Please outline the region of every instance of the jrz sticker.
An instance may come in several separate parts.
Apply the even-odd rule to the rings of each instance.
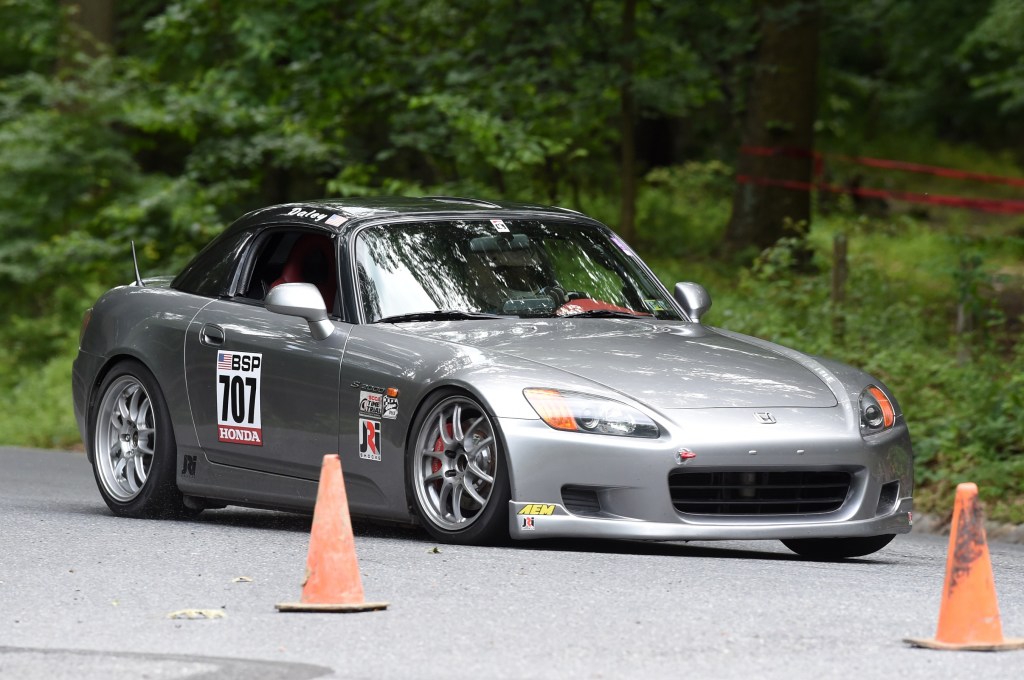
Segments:
[[[262,355],[257,353],[226,352],[219,351],[216,359],[217,383],[218,441],[227,443],[262,446],[260,382]]]
[[[381,426],[380,421],[362,418],[359,419],[360,433],[359,457],[365,459],[376,461],[381,461],[380,445],[381,439]]]
[[[383,396],[377,393],[365,391],[360,391],[359,404],[359,411],[360,413],[380,418],[382,414],[382,402]]]
[[[507,233],[510,231],[503,221],[503,220],[497,219],[489,220],[497,232]]]
[[[535,530],[535,518],[531,516],[524,516],[522,520],[521,527],[524,530]]]

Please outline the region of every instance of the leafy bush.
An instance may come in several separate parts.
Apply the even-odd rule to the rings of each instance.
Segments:
[[[657,168],[648,173],[638,195],[637,216],[637,247],[644,251],[676,256],[708,255],[717,246],[730,214],[731,206],[729,200],[733,188],[732,169],[720,161],[692,162],[679,166]]]

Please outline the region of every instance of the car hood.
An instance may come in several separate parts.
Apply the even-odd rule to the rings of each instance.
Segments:
[[[501,353],[585,378],[659,409],[730,407],[739,408],[832,407],[838,403],[835,395],[811,368],[824,372],[809,357],[756,340],[691,323],[614,319],[545,319],[508,321],[467,321],[404,325],[404,330],[434,339]],[[551,384],[537,387],[558,387],[557,373],[552,373]]]

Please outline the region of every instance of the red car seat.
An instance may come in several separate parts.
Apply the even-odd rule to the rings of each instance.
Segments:
[[[316,285],[324,300],[325,306],[329,313],[333,312],[335,296],[337,288],[334,249],[330,239],[326,236],[307,234],[302,236],[295,242],[283,267],[280,277],[271,284],[271,288],[283,283],[310,283]]]

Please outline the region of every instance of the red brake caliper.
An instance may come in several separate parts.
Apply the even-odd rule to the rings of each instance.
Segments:
[[[431,462],[431,474],[435,474],[442,468],[442,463],[439,457],[434,457]],[[433,451],[439,453],[443,453],[445,449],[442,438],[439,435],[433,447]],[[451,423],[447,423],[446,426],[447,434],[452,437],[453,429]],[[438,480],[438,484],[440,484],[440,480]]]

